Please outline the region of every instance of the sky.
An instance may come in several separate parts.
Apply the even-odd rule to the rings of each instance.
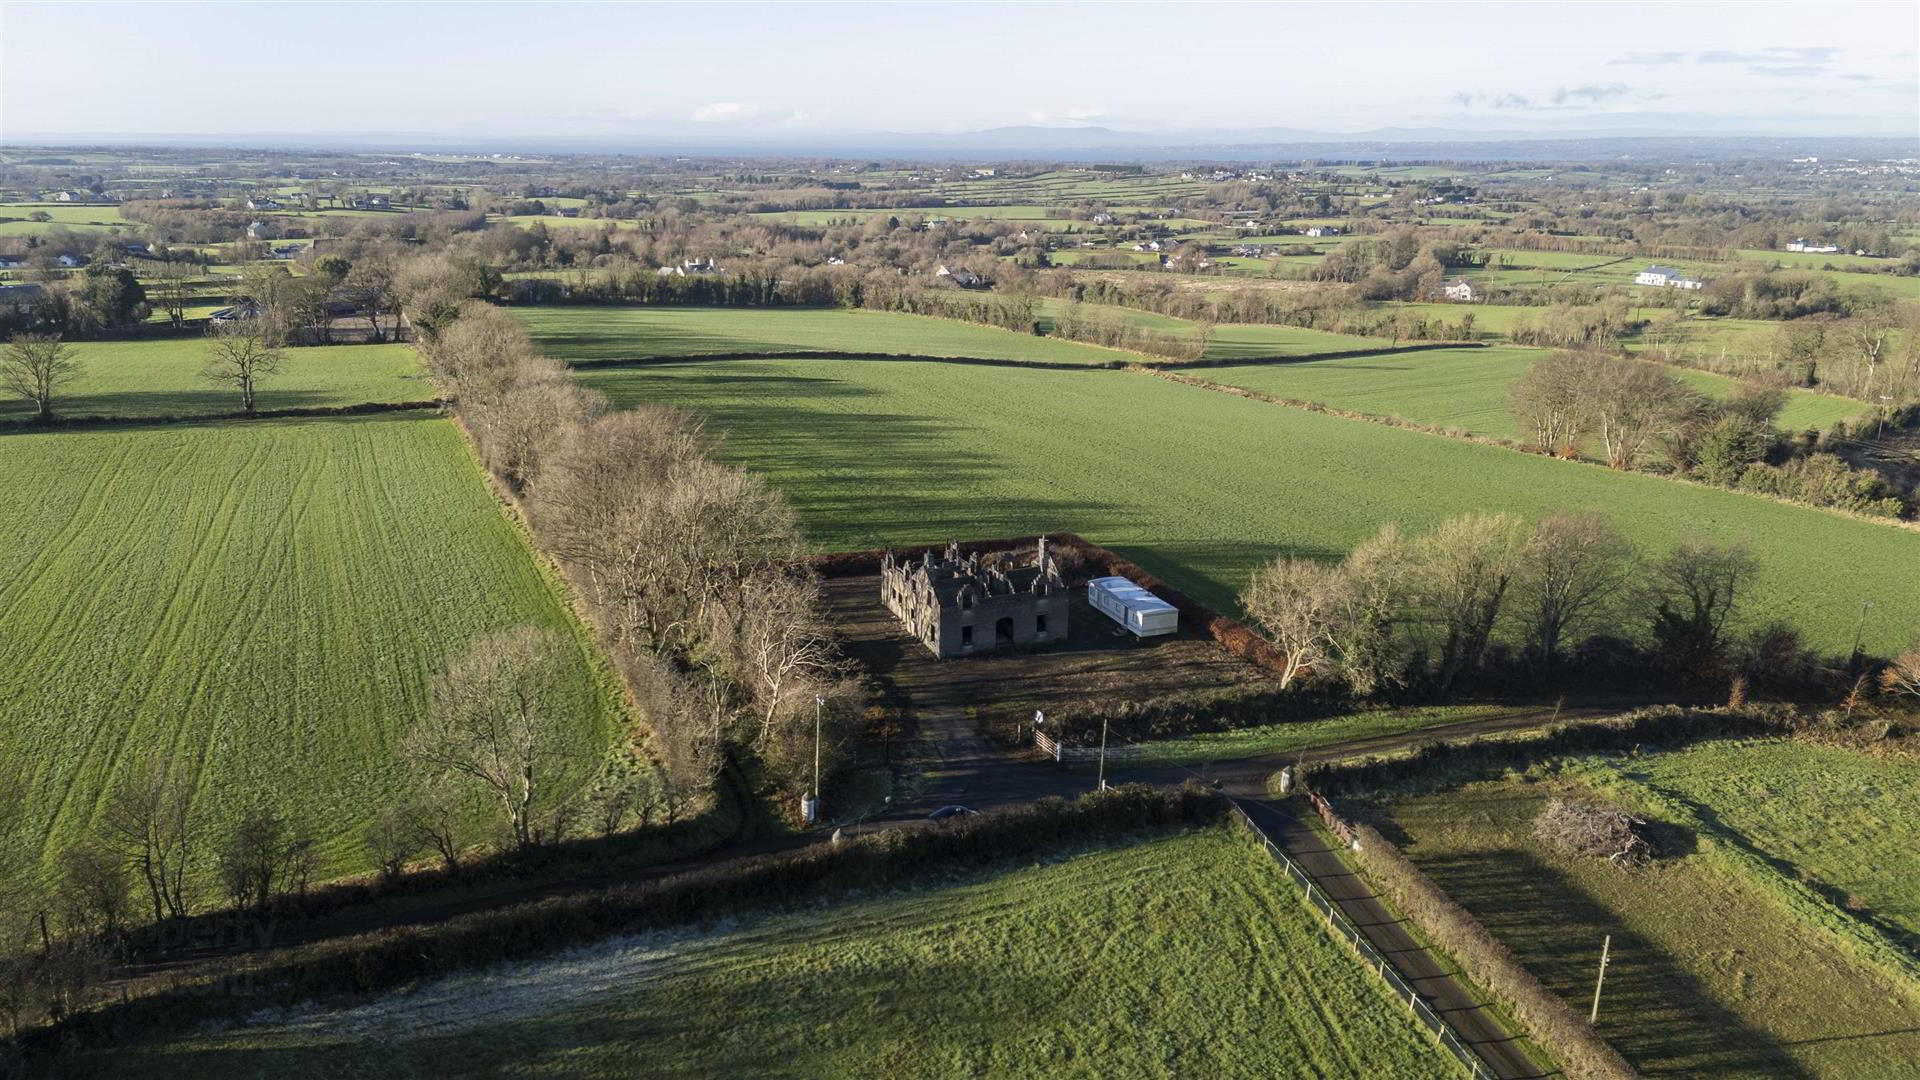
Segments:
[[[1268,128],[1350,133],[1388,127],[1553,130],[1660,125],[1705,129],[1814,131],[1833,134],[1920,134],[1920,3],[1807,2],[1217,3],[297,3],[44,3],[0,1],[0,137],[160,133],[530,135],[603,138],[702,133],[775,139],[827,132],[960,132],[1019,125],[1099,126],[1138,131]]]

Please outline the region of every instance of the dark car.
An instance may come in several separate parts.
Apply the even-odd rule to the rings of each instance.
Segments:
[[[942,807],[931,813],[927,819],[934,821],[943,821],[958,817],[974,815],[978,812],[969,807],[955,804]]]

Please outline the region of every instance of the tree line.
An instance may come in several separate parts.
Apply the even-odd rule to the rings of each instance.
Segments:
[[[1530,524],[1510,514],[1465,514],[1446,520],[1424,534],[1407,534],[1391,523],[1335,563],[1282,555],[1256,570],[1239,599],[1251,618],[1289,657],[1284,684],[1338,687],[1363,698],[1423,691],[1445,695],[1475,674],[1511,667],[1561,679],[1580,673],[1632,669],[1695,686],[1735,678],[1757,687],[1791,694],[1823,686],[1823,667],[1792,626],[1778,620],[1754,623],[1742,633],[1758,562],[1744,546],[1687,537],[1663,552],[1638,551],[1603,512],[1561,510]]]
[[[1719,486],[1773,495],[1817,506],[1885,517],[1906,517],[1910,508],[1905,498],[1876,472],[1853,469],[1834,455],[1813,450],[1818,443],[1786,437],[1773,426],[1788,397],[1783,379],[1745,379],[1730,396],[1717,400],[1695,390],[1658,365],[1617,354],[1560,351],[1538,360],[1510,389],[1511,409],[1528,445],[1536,451],[1573,459],[1593,447],[1608,466],[1619,469],[1653,468]]]

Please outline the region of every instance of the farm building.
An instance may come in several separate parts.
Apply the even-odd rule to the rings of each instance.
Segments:
[[[0,285],[0,309],[16,315],[23,315],[32,313],[43,297],[44,291],[40,284],[18,284]]]
[[[1309,228],[1305,231],[1305,235],[1312,237],[1322,237],[1339,235],[1341,230],[1337,227],[1333,226],[1315,226]]]
[[[1475,298],[1473,286],[1469,281],[1463,278],[1457,278],[1444,284],[1442,288],[1442,293],[1447,300],[1457,302],[1472,302]]]
[[[1817,242],[1810,243],[1803,238],[1799,238],[1786,245],[1785,249],[1791,252],[1814,253],[1818,254],[1837,253],[1841,250],[1837,244],[1824,244]]]
[[[943,558],[929,552],[920,560],[897,560],[890,551],[883,557],[881,569],[881,600],[909,632],[937,656],[945,658],[1064,640],[1068,635],[1069,597],[1064,583],[1042,537],[1030,565],[1005,567],[976,553],[963,558],[957,544],[950,544]]]
[[[1659,287],[1668,287],[1686,290],[1697,290],[1703,287],[1705,282],[1673,268],[1656,265],[1650,265],[1635,275],[1635,284]]]
[[[985,279],[974,273],[964,268],[950,268],[942,264],[934,272],[934,277],[945,279],[959,286],[969,288],[982,286],[986,284]]]

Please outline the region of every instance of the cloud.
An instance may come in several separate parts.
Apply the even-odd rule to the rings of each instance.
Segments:
[[[1624,83],[1611,83],[1609,84],[1589,84],[1571,88],[1563,87],[1556,90],[1551,96],[1552,102],[1557,105],[1563,104],[1571,100],[1593,104],[1625,96],[1631,92],[1631,87]]]
[[[1749,72],[1760,75],[1796,77],[1826,74],[1831,69],[1822,65],[1776,65],[1759,64],[1748,67]]]
[[[688,117],[694,123],[734,123],[752,121],[759,117],[761,110],[760,105],[753,103],[729,102],[715,102],[697,106]]]
[[[1524,111],[1576,109],[1627,96],[1633,92],[1629,85],[1622,83],[1609,83],[1557,88],[1543,95],[1533,95],[1511,92],[1496,94],[1465,92],[1455,93],[1450,100],[1465,108],[1481,107],[1504,110],[1520,110]]]
[[[1652,52],[1650,53],[1634,53],[1608,62],[1612,65],[1662,66],[1679,63],[1685,60],[1689,54],[1682,52]]]

